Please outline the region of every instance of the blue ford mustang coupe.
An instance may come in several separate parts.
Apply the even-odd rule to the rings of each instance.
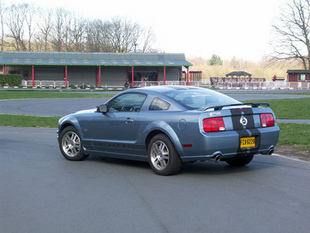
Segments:
[[[253,158],[254,154],[272,154],[278,141],[279,131],[273,112],[266,103],[242,103],[218,92],[202,88],[183,86],[157,86],[127,90],[120,93],[105,103],[93,109],[78,112],[65,116],[59,120],[58,137],[60,150],[66,159],[76,161],[83,160],[92,154],[118,158],[148,161],[155,173],[161,175],[169,175],[177,173],[180,169],[183,163],[199,161],[224,161],[233,166],[242,166],[248,164]]]

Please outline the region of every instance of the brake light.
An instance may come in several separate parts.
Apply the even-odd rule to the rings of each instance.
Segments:
[[[207,118],[203,120],[203,127],[205,132],[213,132],[224,131],[226,130],[224,122],[222,117],[217,117],[213,118]]]
[[[262,114],[260,115],[261,121],[261,127],[270,127],[275,125],[275,123],[274,118],[272,114],[268,113],[269,114]]]

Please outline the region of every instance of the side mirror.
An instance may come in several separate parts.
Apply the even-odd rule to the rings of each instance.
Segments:
[[[106,113],[108,112],[107,105],[103,104],[98,107],[97,108],[97,112]]]

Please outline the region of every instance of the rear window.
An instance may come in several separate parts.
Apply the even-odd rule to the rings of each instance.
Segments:
[[[194,109],[205,108],[222,105],[238,104],[240,102],[228,96],[215,91],[210,90],[206,89],[192,89],[188,90],[179,90],[171,91],[164,94],[168,96],[183,105],[189,108]]]
[[[154,98],[149,108],[149,110],[168,110],[170,106],[170,104],[163,100],[159,98]]]

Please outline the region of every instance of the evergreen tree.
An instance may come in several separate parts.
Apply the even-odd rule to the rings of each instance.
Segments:
[[[223,63],[220,57],[220,56],[213,54],[209,62],[210,65],[222,65]]]

